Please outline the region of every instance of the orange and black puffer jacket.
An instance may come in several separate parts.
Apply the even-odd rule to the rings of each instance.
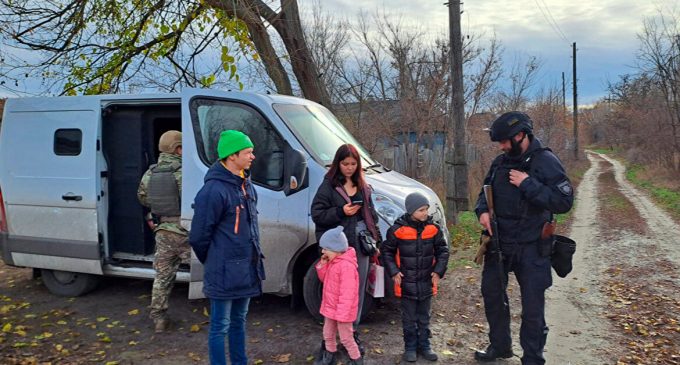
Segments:
[[[395,288],[395,295],[401,289],[401,297],[411,299],[424,299],[433,295],[433,288],[431,275],[434,271],[443,278],[447,268],[449,253],[448,247],[440,228],[432,222],[431,218],[424,222],[417,222],[411,219],[410,215],[406,214],[397,220],[387,233],[386,238],[381,247],[381,257],[387,274],[392,277],[400,271],[403,275],[402,282],[400,288]]]

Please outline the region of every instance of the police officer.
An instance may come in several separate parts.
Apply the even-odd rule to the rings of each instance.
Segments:
[[[552,214],[569,212],[573,203],[573,190],[560,160],[533,135],[533,123],[526,113],[514,111],[503,114],[494,121],[489,129],[491,140],[497,143],[503,153],[494,159],[483,183],[493,186],[493,198],[498,227],[498,233],[491,230],[489,210],[482,190],[479,195],[475,210],[481,225],[493,235],[498,235],[502,256],[502,264],[497,260],[497,252],[487,251],[483,268],[481,288],[487,320],[490,328],[489,335],[490,344],[485,351],[475,351],[475,359],[481,362],[490,362],[500,358],[513,357],[510,327],[510,314],[506,289],[509,271],[513,271],[520,286],[522,305],[522,321],[520,331],[520,342],[523,350],[522,365],[544,364],[543,350],[548,332],[544,317],[545,291],[552,283],[550,259],[550,240],[540,240],[541,232],[545,223],[552,220]]]
[[[188,241],[188,233],[180,224],[180,203],[182,183],[181,161],[182,149],[182,136],[180,131],[171,130],[164,133],[159,140],[160,155],[157,164],[151,165],[142,178],[138,190],[138,198],[141,204],[149,208],[157,223],[154,227],[156,249],[154,265],[156,272],[152,289],[152,297],[150,307],[150,317],[154,322],[156,332],[162,332],[167,329],[169,322],[167,312],[170,293],[174,285],[176,273],[180,264],[189,262],[191,250]]]

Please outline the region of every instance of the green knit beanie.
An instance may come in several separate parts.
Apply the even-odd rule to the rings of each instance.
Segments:
[[[221,160],[235,153],[247,148],[253,148],[254,146],[252,142],[249,137],[245,134],[239,131],[235,130],[226,130],[221,133],[220,136],[217,149],[218,153],[218,158]]]

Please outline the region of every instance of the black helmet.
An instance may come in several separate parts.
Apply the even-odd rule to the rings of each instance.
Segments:
[[[510,139],[520,132],[524,132],[527,134],[532,134],[533,128],[533,123],[527,114],[516,111],[511,111],[503,114],[493,122],[490,128],[486,128],[489,132],[491,140],[495,142]]]

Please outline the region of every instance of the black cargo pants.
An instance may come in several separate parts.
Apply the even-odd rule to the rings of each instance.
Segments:
[[[537,242],[518,244],[502,244],[503,258],[503,286],[498,271],[499,264],[497,256],[488,252],[485,257],[485,261],[482,276],[481,290],[484,301],[486,317],[490,327],[489,336],[490,344],[499,351],[505,351],[512,348],[512,344],[510,328],[510,313],[509,306],[504,306],[503,302],[508,303],[507,293],[504,289],[507,285],[509,271],[514,272],[520,287],[522,306],[522,318],[520,330],[520,343],[523,350],[522,365],[541,365],[545,364],[543,353],[548,331],[544,318],[545,306],[545,290],[552,285],[550,257],[542,257],[539,253]]]

